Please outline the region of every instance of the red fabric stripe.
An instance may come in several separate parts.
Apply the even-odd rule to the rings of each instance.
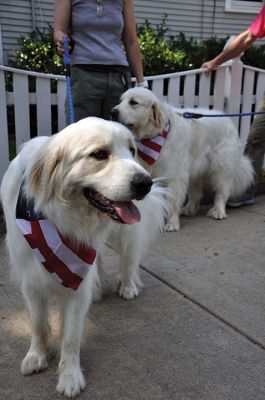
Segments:
[[[160,136],[164,137],[162,138],[167,138],[169,131],[168,130],[164,130],[164,131],[160,133]]]
[[[148,155],[144,153],[140,150],[138,148],[138,153],[141,158],[147,163],[150,165],[153,165],[154,164],[156,160],[151,157]]]
[[[76,290],[82,281],[82,278],[81,278],[69,270],[66,264],[63,263],[52,251],[47,244],[38,221],[31,221],[32,231],[32,235],[24,235],[29,244],[33,248],[38,248],[41,253],[46,261],[42,263],[46,269],[50,272],[56,272],[62,280],[66,286]]]
[[[161,145],[151,141],[152,140],[144,139],[140,141],[142,142],[141,143],[149,148],[150,148],[155,151],[159,153],[160,153],[162,147]]]
[[[88,264],[92,265],[96,257],[96,251],[92,247],[86,246],[83,244],[76,244],[72,241],[69,239],[59,234],[62,241],[65,245],[67,247],[74,253],[83,261]]]
[[[62,261],[60,260],[52,253],[49,257],[48,261],[42,262],[42,264],[45,268],[49,272],[51,273],[56,272],[58,276],[62,279],[63,282],[61,282],[65,287],[70,288],[74,290],[77,290],[83,279],[70,271]],[[53,267],[56,266],[56,268]]]

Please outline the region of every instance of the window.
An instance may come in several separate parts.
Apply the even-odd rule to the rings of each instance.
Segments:
[[[250,13],[257,14],[261,9],[265,1],[261,0],[225,0],[225,11],[231,12]]]

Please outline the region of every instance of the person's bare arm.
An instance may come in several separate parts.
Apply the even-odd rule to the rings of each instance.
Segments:
[[[70,24],[71,12],[71,1],[69,0],[55,0],[54,3],[54,42],[56,46],[58,52],[62,55],[64,51],[63,39],[64,35],[68,37],[68,32]]]
[[[128,61],[136,77],[137,83],[142,83],[144,80],[142,61],[142,58],[139,43],[137,37],[136,28],[136,24],[134,11],[133,0],[123,0],[123,8],[124,24],[123,41]]]
[[[214,69],[219,65],[225,62],[238,56],[242,53],[255,42],[256,38],[251,32],[249,29],[248,29],[243,32],[239,34],[227,49],[226,49],[214,58],[202,64],[201,68],[207,68],[208,72],[210,72]]]

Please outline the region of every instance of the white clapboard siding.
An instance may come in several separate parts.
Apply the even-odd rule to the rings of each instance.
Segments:
[[[37,109],[37,128],[38,136],[44,136],[51,135],[52,131],[51,122],[51,90],[50,79],[43,78],[41,77],[37,77],[36,82]]]
[[[32,31],[31,6],[30,1],[24,0],[0,0],[0,21],[2,33],[2,40],[4,60],[7,63],[10,58],[14,57],[14,49],[18,47],[17,38],[23,34],[26,34]]]
[[[150,0],[134,0],[135,11],[137,23],[141,25],[146,19],[154,26],[160,24],[165,14],[167,14],[166,23],[170,30],[166,33],[169,35],[176,35],[180,32],[184,32],[189,37],[193,37],[197,39],[202,39],[216,36],[219,38],[225,38],[229,35],[235,35],[243,31],[251,23],[255,16],[253,13],[227,12],[225,9],[225,0],[212,1],[208,0],[202,2],[197,0],[189,0],[184,2],[179,0],[153,0],[150,7]],[[260,8],[263,7],[261,3]]]
[[[14,101],[15,115],[16,143],[16,147],[17,153],[21,145],[25,142],[30,139],[30,123],[29,100],[28,76],[17,73],[13,73],[13,91]]]
[[[2,70],[0,70],[0,119],[1,123],[0,146],[0,181],[9,163],[9,148],[8,137],[7,114],[6,94],[5,85],[5,72]]]
[[[241,112],[244,113],[251,112],[252,110],[253,98],[253,90],[254,84],[255,72],[251,70],[245,70],[244,79],[243,91],[242,100],[242,107]],[[249,130],[251,123],[251,117],[249,116],[245,116],[241,118],[241,127],[240,132],[241,144],[244,149],[246,143],[249,132]]]

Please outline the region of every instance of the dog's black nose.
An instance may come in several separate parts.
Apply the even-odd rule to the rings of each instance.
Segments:
[[[114,108],[111,110],[111,119],[114,121],[119,121],[119,113],[118,109]]]
[[[145,195],[149,193],[151,189],[151,187],[153,183],[152,179],[148,175],[140,173],[137,173],[133,178],[131,182],[131,191],[136,200],[140,200],[145,197]]]

